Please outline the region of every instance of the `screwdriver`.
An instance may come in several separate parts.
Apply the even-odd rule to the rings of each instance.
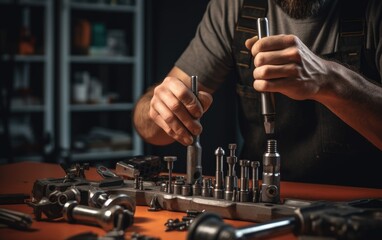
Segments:
[[[195,184],[197,180],[199,182],[200,182],[202,175],[201,157],[202,153],[202,148],[200,144],[200,137],[199,135],[195,135],[194,137],[193,135],[193,142],[191,145],[187,146],[187,183],[191,185]],[[191,90],[197,98],[198,94],[198,76],[191,76]]]
[[[264,123],[265,133],[268,134],[274,134],[275,124],[275,103],[274,94],[270,92],[262,92],[261,95],[261,102],[262,114],[264,117]],[[269,36],[269,32],[268,19],[266,18],[258,18],[257,20],[258,36],[259,39]]]

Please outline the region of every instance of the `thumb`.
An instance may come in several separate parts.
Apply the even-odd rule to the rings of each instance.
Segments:
[[[258,36],[253,36],[255,37],[250,38],[245,41],[245,45],[248,50],[250,50],[254,44],[258,41]]]

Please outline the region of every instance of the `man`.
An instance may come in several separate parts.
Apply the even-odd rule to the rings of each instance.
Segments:
[[[282,179],[287,180],[375,187],[382,187],[382,181],[374,181],[381,172],[378,168],[382,160],[382,89],[381,85],[382,47],[381,1],[371,0],[361,9],[352,4],[358,1],[334,0],[269,0],[266,15],[270,24],[270,36],[259,40],[254,34],[247,39],[241,40],[235,24],[241,16],[243,1],[221,0],[211,0],[194,38],[162,83],[149,90],[138,102],[134,114],[134,121],[137,131],[149,144],[164,145],[177,141],[185,145],[192,144],[192,135],[201,134],[202,128],[198,120],[212,103],[212,95],[232,70],[238,74],[236,91],[238,95],[240,126],[244,141],[241,157],[250,160],[260,160],[265,148],[267,136],[264,132],[259,100],[259,92],[274,92],[276,97],[276,126],[275,135],[270,137],[277,139],[282,160],[281,165]],[[360,59],[361,75],[345,62],[341,63],[328,57],[341,55],[341,41],[348,42],[347,38],[343,40],[342,16],[349,11],[355,12],[360,11],[363,18],[367,20],[362,55],[354,57]],[[199,94],[197,100],[190,90],[190,75],[199,75]],[[241,59],[237,52],[243,53],[247,49],[253,65],[242,68]],[[351,52],[346,55],[344,60],[353,59],[355,54]]]

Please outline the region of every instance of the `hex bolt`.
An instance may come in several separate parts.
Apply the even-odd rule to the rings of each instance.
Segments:
[[[173,166],[174,162],[178,159],[177,158],[176,156],[165,156],[164,159],[165,162],[167,162],[167,166],[169,173],[169,180],[168,180],[169,182],[167,190],[167,193],[171,193],[173,192],[172,189],[172,174]]]

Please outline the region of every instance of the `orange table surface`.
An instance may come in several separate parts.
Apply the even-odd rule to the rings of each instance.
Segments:
[[[56,178],[63,177],[65,174],[59,165],[55,164],[28,162],[0,165],[0,194],[8,194],[19,193],[30,194],[34,183],[37,179],[48,178]],[[382,189],[361,188],[329,185],[323,185],[289,182],[281,182],[281,197],[306,200],[320,200],[345,201],[363,198],[382,198]],[[30,231],[23,231],[7,228],[0,228],[0,239],[66,239],[74,235],[86,232],[92,232],[101,236],[105,235],[105,231],[99,227],[77,224],[66,223],[63,219],[51,222],[47,221],[33,221],[32,228]],[[181,219],[186,214],[181,212],[174,212],[163,210],[155,212],[149,212],[147,206],[137,206],[134,218],[134,225],[128,228],[126,232],[126,239],[130,239],[129,237],[131,233],[135,232],[164,240],[177,240],[186,239],[187,232],[183,231],[172,231],[166,232],[164,224],[169,218],[173,219],[177,218]],[[16,210],[29,214],[34,217],[32,208],[24,204],[15,204],[11,205],[2,205],[1,208]],[[250,222],[233,220],[223,220],[227,223],[237,227],[242,227],[254,224]],[[86,174],[87,179],[92,180],[101,180],[102,178],[97,174],[95,169],[91,168]],[[273,239],[298,239],[292,234],[288,234],[284,236]]]

